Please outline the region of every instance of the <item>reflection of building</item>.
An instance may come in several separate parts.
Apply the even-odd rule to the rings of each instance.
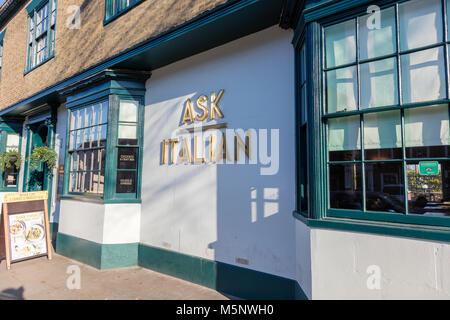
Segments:
[[[448,270],[441,270],[450,251],[449,123],[448,34],[447,0],[418,0],[382,2],[380,26],[373,26],[380,12],[376,6],[367,11],[372,1],[292,0],[248,0],[160,1],[156,7],[153,1],[90,1],[22,0],[6,2],[0,9],[0,152],[19,149],[24,160],[20,169],[12,168],[1,176],[1,192],[49,190],[51,218],[57,252],[102,269],[139,265],[246,298],[410,298],[449,297]],[[240,129],[244,134],[214,141],[226,141],[220,150],[232,154],[220,164],[208,160],[224,154],[198,155],[197,135],[211,129],[219,130],[222,137],[228,130]],[[28,158],[35,149],[44,145],[57,151],[62,178],[42,164],[32,169]],[[420,179],[423,173],[407,174],[410,166],[424,166],[440,166],[439,183],[424,199],[418,191],[430,180]],[[81,5],[79,30],[65,25],[68,5]],[[367,289],[367,273],[374,264],[381,269],[381,290]],[[251,129],[257,132],[258,150],[248,147],[245,132]],[[233,153],[240,148],[246,163],[237,165]],[[278,169],[266,176],[261,170],[270,166]],[[442,282],[430,286],[429,274]],[[208,135],[203,145],[213,144]],[[180,133],[191,135],[180,140]]]

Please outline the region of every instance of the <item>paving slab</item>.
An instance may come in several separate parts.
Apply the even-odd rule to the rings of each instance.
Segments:
[[[6,263],[3,259],[0,264],[0,300],[10,299],[51,300],[159,300],[226,300],[228,297],[214,290],[179,279],[139,267],[135,267],[107,270],[100,270],[62,256],[54,254],[52,261],[43,257],[12,264],[10,270],[6,270]],[[76,282],[70,282],[74,279],[75,273],[70,272],[71,266],[76,266],[75,269],[79,268],[80,288],[68,288]]]

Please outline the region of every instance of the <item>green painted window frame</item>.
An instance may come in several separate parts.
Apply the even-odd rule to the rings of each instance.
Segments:
[[[145,0],[105,0],[105,6],[104,25],[114,20],[131,9],[144,1]],[[127,5],[126,3],[127,1],[134,2]],[[119,5],[120,7],[121,8],[117,9]]]
[[[62,198],[67,199],[84,200],[103,203],[141,203],[141,197],[142,169],[143,156],[143,152],[144,106],[144,97],[139,95],[111,92],[111,93],[97,96],[93,99],[87,101],[83,100],[80,104],[71,105],[68,110],[66,141],[63,193]],[[70,157],[69,153],[70,133],[70,115],[72,111],[107,100],[108,102],[108,109],[106,149],[104,187],[104,193],[101,195],[96,195],[84,193],[69,192],[70,170]],[[134,146],[138,149],[136,176],[136,192],[123,194],[116,192],[118,144],[118,134],[119,122],[118,118],[120,103],[121,100],[132,100],[138,102],[138,120],[137,125],[138,145]]]
[[[3,51],[4,47],[3,43],[3,39],[1,40],[0,41],[0,84],[1,82],[2,77],[1,74],[2,76],[3,60]]]
[[[332,162],[328,160],[327,143],[327,123],[329,119],[353,116],[360,116],[360,131],[364,128],[364,114],[395,110],[399,110],[403,122],[405,109],[442,104],[447,104],[450,109],[449,78],[449,59],[448,55],[450,40],[447,30],[447,0],[441,0],[442,4],[443,21],[442,25],[444,41],[434,44],[404,51],[400,50],[398,23],[398,4],[408,1],[401,1],[380,5],[381,9],[395,7],[396,41],[397,49],[395,53],[390,55],[368,59],[360,61],[357,53],[355,62],[331,68],[325,67],[325,40],[324,31],[326,27],[346,21],[355,20],[357,30],[357,17],[364,15],[366,11],[361,11],[333,20],[319,22],[320,26],[321,50],[320,67],[321,71],[321,80],[323,85],[321,115],[321,132],[323,143],[323,152],[325,161],[321,164],[326,168],[324,184],[326,189],[324,200],[326,211],[324,218],[334,218],[385,223],[396,223],[400,224],[450,228],[450,217],[409,215],[407,201],[405,203],[405,213],[392,213],[330,208],[329,195],[329,173],[328,168],[330,164],[345,164],[345,162]],[[400,68],[400,56],[433,48],[440,48],[444,50],[446,94],[446,98],[437,100],[417,103],[402,103],[401,90],[401,84],[398,84],[398,94],[399,104],[390,106],[360,109],[361,100],[358,93],[357,110],[330,113],[326,113],[326,72],[357,65],[357,85],[359,89],[361,80],[359,66],[363,63],[378,61],[392,57],[397,57],[397,68]],[[362,138],[361,143],[362,161],[352,161],[352,163],[361,163],[362,187],[362,202],[365,209],[365,197],[364,164],[370,160],[364,160],[364,142]],[[406,162],[416,160],[406,157],[404,140],[404,128],[402,134],[402,156],[403,168],[406,168]],[[406,189],[408,185],[407,177],[403,178],[403,183]],[[424,158],[420,161],[435,160],[431,158]],[[354,42],[358,44],[358,31]],[[405,199],[408,193],[405,192]]]
[[[81,152],[84,153],[87,151],[101,151],[103,148],[105,151],[105,162],[106,160],[106,152],[107,136],[105,146],[100,146],[100,144],[94,147],[84,148],[83,147],[79,148],[75,147],[71,149],[70,147],[71,141],[71,135],[73,132],[78,133],[80,130],[82,133],[82,137],[84,140],[85,135],[84,131],[86,128],[91,129],[95,127],[98,130],[101,128],[99,127],[106,125],[108,128],[108,121],[109,107],[107,104],[107,117],[106,122],[100,122],[101,115],[98,123],[93,125],[87,126],[84,124],[79,128],[71,128],[71,122],[72,114],[84,109],[91,108],[95,105],[99,105],[99,111],[102,112],[103,111],[101,105],[109,101],[105,98],[104,100],[96,101],[92,103],[85,105],[78,106],[68,110],[68,134],[67,155],[69,159],[68,163],[69,169],[69,186],[68,193],[74,195],[92,196],[95,197],[99,196],[103,196],[103,193],[100,193],[99,190],[100,181],[98,183],[96,192],[78,192],[70,190],[70,177],[74,172],[78,180],[77,174],[81,172],[93,174],[97,173],[100,180],[101,167],[101,157],[102,156],[98,155],[98,159],[100,160],[99,165],[97,170],[81,170],[72,168],[72,164],[73,154]],[[78,136],[75,134],[73,144],[77,145]],[[96,132],[98,137],[100,135],[100,131]],[[99,143],[100,139],[96,142]],[[83,122],[85,119],[83,116]],[[79,158],[77,164],[78,167]],[[106,171],[106,165],[105,167],[105,173]]]
[[[31,3],[32,7],[28,13],[27,32],[27,39],[26,58],[24,74],[25,75],[35,69],[52,59],[55,55],[57,13],[57,0],[48,0],[35,3]],[[38,43],[36,34],[37,24],[36,24],[38,12],[46,6],[48,6],[46,20],[47,18],[47,30],[39,35],[38,38],[45,36],[45,48],[43,60],[38,63],[33,63],[37,57],[37,47]],[[55,22],[52,24],[52,19]]]
[[[22,147],[22,124],[19,123],[3,122],[0,125],[0,154],[6,151],[7,143],[7,136],[10,134],[19,135],[19,143],[18,152],[21,153]],[[16,186],[8,187],[5,186],[5,172],[0,172],[0,192],[19,192],[19,187],[20,167],[15,174],[16,176]]]

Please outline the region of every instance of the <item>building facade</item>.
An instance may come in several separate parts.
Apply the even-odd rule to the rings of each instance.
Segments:
[[[101,269],[140,266],[188,280],[238,297],[294,299],[351,298],[381,299],[400,298],[450,298],[450,195],[448,17],[450,5],[447,0],[420,1],[292,0],[106,1],[18,0],[5,2],[0,9],[0,154],[21,153],[21,164],[3,168],[0,192],[50,191],[49,210],[55,252]],[[45,163],[33,166],[33,155],[51,150],[58,154],[54,168]]]

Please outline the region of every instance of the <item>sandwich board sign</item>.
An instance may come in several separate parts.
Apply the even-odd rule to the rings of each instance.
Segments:
[[[0,238],[4,238],[3,256],[6,257],[7,269],[10,269],[12,263],[18,262],[37,257],[47,256],[50,261],[52,257],[47,205],[48,191],[39,191],[37,192],[13,193],[4,194],[2,209],[2,225]]]
[[[438,175],[439,173],[439,165],[438,161],[423,161],[419,162],[419,171],[420,175],[427,175],[425,176]]]

